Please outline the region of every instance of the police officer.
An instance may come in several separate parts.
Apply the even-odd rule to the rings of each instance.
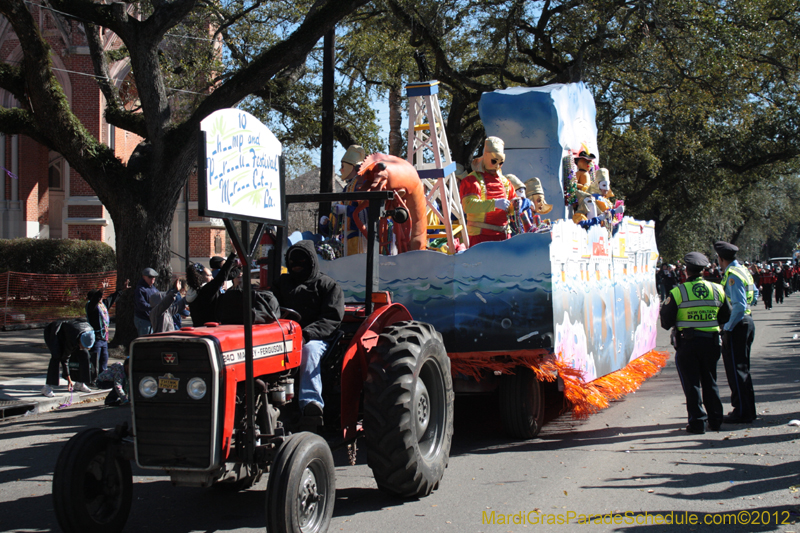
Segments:
[[[692,252],[683,257],[689,279],[671,290],[660,311],[661,324],[664,329],[677,328],[675,343],[676,352],[675,361],[685,396],[688,416],[687,432],[694,434],[704,434],[707,420],[710,431],[719,431],[723,418],[723,409],[716,381],[716,369],[720,356],[720,325],[728,321],[731,311],[722,286],[702,279],[702,271],[710,263],[704,254]],[[703,403],[708,412],[703,409]]]
[[[751,314],[750,306],[756,303],[759,295],[750,272],[736,261],[737,246],[719,240],[714,246],[721,266],[724,270],[722,284],[732,307],[730,319],[724,325],[722,335],[722,356],[731,392],[731,404],[734,409],[723,418],[724,422],[733,424],[750,423],[757,418],[753,387],[750,371],[750,355],[755,329]]]

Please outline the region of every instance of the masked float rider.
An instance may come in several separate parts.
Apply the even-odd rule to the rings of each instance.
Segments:
[[[497,137],[487,137],[484,146],[483,155],[473,160],[472,165],[473,172],[462,180],[459,190],[463,209],[467,219],[467,228],[471,247],[481,242],[506,240],[509,236],[508,210],[512,200],[517,196],[512,184],[502,175],[501,168],[505,159],[503,140]]]
[[[527,190],[527,198],[530,200],[533,213],[532,221],[535,229],[542,223],[541,215],[545,215],[551,212],[553,208],[553,204],[547,204],[546,201],[543,187],[539,178],[535,177],[529,180],[525,183]]]
[[[366,252],[366,240],[360,232],[353,218],[354,213],[358,206],[358,202],[352,202],[345,204],[333,204],[331,218],[333,220],[332,231],[336,232],[340,226],[343,226],[343,255],[351,255]],[[345,183],[344,192],[352,192],[359,191],[364,180],[358,176],[358,171],[366,156],[364,148],[358,145],[350,145],[341,160],[340,176]],[[323,216],[320,221],[322,227],[329,223],[328,217]]]

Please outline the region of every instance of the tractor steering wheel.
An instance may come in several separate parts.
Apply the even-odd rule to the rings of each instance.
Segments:
[[[280,319],[286,319],[293,320],[299,323],[301,320],[301,315],[296,311],[290,308],[284,307],[280,307]]]

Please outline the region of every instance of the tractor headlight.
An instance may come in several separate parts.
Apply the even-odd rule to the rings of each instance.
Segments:
[[[158,390],[158,383],[156,379],[152,377],[148,376],[140,380],[139,386],[139,391],[141,395],[145,398],[152,398],[157,394]]]
[[[201,377],[195,377],[190,379],[187,385],[187,392],[190,397],[195,400],[199,400],[203,398],[207,391],[207,384]]]

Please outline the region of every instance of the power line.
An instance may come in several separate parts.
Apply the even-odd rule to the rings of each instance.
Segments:
[[[57,13],[65,17],[89,24],[96,24],[93,22],[82,18],[75,15],[58,10],[48,5],[42,4],[29,0],[23,0],[27,4],[33,5]],[[169,34],[170,33],[164,35],[169,37],[213,42],[216,40],[212,38],[196,37],[187,35]]]
[[[50,67],[52,70],[62,72],[84,76],[90,77],[101,80],[113,81],[115,79],[104,76],[99,76],[95,74],[88,73],[54,67]],[[207,95],[207,93],[193,91],[169,87],[164,87],[170,91],[179,92],[200,95]],[[13,61],[7,60],[6,63],[16,64],[18,65],[22,63],[19,61]]]

